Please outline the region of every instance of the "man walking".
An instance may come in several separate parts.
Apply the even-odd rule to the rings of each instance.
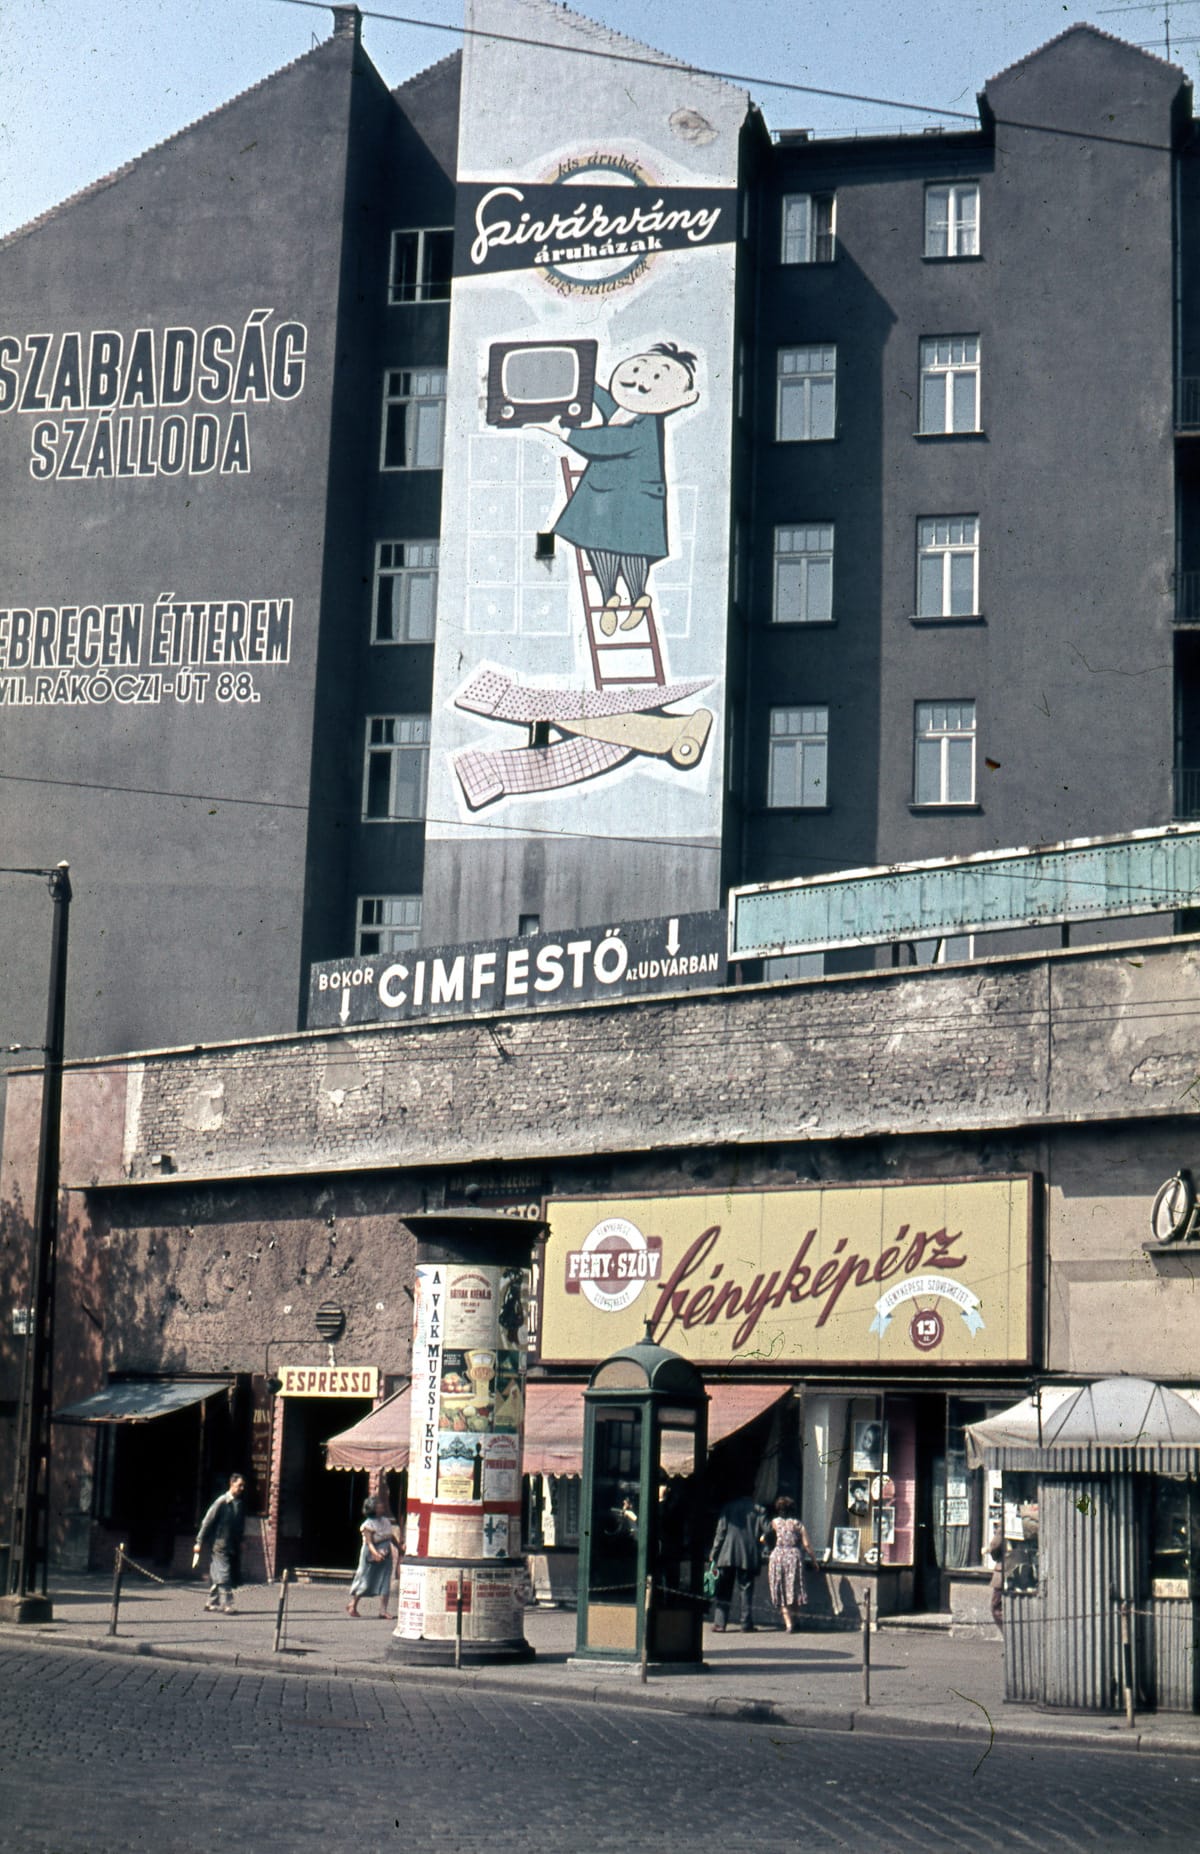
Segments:
[[[234,1587],[240,1580],[240,1551],[244,1528],[244,1477],[236,1472],[230,1477],[229,1490],[215,1500],[206,1513],[197,1534],[192,1561],[193,1571],[198,1566],[204,1544],[211,1541],[210,1588],[205,1610],[215,1612],[233,1613],[234,1607]]]

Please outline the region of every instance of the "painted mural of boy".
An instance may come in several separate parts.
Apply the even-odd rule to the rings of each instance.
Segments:
[[[598,385],[594,398],[603,423],[578,429],[556,421],[556,433],[588,463],[554,529],[557,534],[585,552],[605,602],[599,625],[606,637],[616,632],[621,601],[617,588],[618,579],[624,580],[630,609],[620,621],[622,629],[635,629],[649,608],[648,579],[651,566],[668,555],[664,419],[697,401],[696,356],[667,341],[622,361],[613,371],[608,389]]]

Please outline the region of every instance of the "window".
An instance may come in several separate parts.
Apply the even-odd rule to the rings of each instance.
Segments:
[[[830,522],[775,529],[773,621],[777,623],[819,623],[832,621],[832,605],[834,527]]]
[[[920,432],[925,433],[957,433],[974,432],[980,430],[979,339],[974,335],[925,338],[920,345]]]
[[[917,966],[928,966],[967,961],[973,958],[974,936],[970,934],[959,934],[919,940],[912,943],[914,962]]]
[[[825,952],[816,952],[774,956],[763,960],[763,977],[767,980],[782,980],[811,979],[823,977],[825,972]]]
[[[429,750],[430,718],[426,716],[385,716],[369,718],[367,722],[364,785],[363,817],[369,821],[394,820],[418,820],[424,816]]]
[[[771,709],[768,778],[768,806],[772,808],[818,808],[827,805],[828,709],[825,705],[791,709]]]
[[[388,301],[392,305],[417,302],[446,301],[450,298],[452,267],[453,231],[449,228],[393,231],[392,238]]]
[[[973,701],[918,702],[915,713],[914,802],[919,805],[972,804],[975,797],[975,705]]]
[[[356,951],[358,955],[389,955],[404,951],[418,944],[421,921],[421,897],[417,895],[359,897],[356,936]]]
[[[777,438],[781,441],[809,441],[834,438],[835,432],[836,406],[836,346],[818,345],[809,347],[780,350],[778,357],[777,418]]]
[[[372,643],[425,643],[433,640],[438,572],[438,542],[381,542],[377,543],[372,633]]]
[[[927,185],[925,192],[925,256],[937,258],[957,258],[978,256],[979,250],[979,189],[976,181],[949,184]]]
[[[917,526],[917,616],[923,618],[956,618],[978,616],[978,518],[972,515],[921,518]]]
[[[781,259],[784,264],[800,264],[832,261],[835,255],[834,198],[832,194],[801,194],[785,196],[782,203],[782,242]]]
[[[382,471],[441,468],[446,384],[446,373],[439,370],[389,370],[385,376],[384,409],[381,462]]]

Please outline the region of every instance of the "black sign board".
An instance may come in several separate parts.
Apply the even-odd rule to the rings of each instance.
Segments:
[[[568,177],[552,183],[509,181],[459,183],[453,268],[456,276],[484,275],[509,270],[579,264],[622,264],[665,251],[689,251],[736,240],[738,192],[731,188],[657,188],[642,184],[607,185],[588,178]]]
[[[308,1028],[322,1028],[478,1014],[498,1015],[598,1001],[721,986],[726,977],[726,916],[722,910],[624,924],[614,928],[588,928],[438,948],[416,947],[402,952],[315,963],[310,969]]]

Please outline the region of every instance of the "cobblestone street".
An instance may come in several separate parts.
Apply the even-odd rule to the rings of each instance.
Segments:
[[[289,1854],[309,1848],[394,1848],[413,1854],[476,1854],[480,1851],[689,1849],[689,1854],[773,1854],[773,1850],[1049,1850],[1193,1848],[1200,1800],[1200,1763],[1187,1756],[971,1742],[787,1730],[524,1695],[467,1694],[395,1680],[246,1672],[6,1643],[0,1646],[0,1736],[4,1745],[0,1849],[9,1854],[203,1854],[220,1847],[253,1847],[261,1854]]]

